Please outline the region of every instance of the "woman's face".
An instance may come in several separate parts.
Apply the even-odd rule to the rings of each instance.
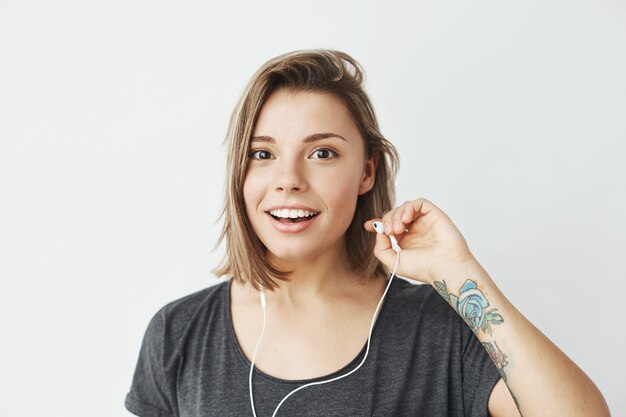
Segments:
[[[374,184],[375,160],[366,160],[363,139],[342,101],[333,94],[307,91],[288,91],[280,88],[269,96],[259,113],[249,152],[247,169],[243,190],[247,213],[255,232],[271,254],[282,260],[291,261],[311,260],[330,250],[341,250],[343,243],[343,236],[354,216],[358,196],[370,190]],[[288,215],[290,219],[276,219],[270,212],[278,216]]]

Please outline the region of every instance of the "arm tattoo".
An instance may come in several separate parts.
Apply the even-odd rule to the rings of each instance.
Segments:
[[[493,335],[491,326],[503,324],[504,320],[495,308],[485,311],[490,304],[481,290],[477,288],[476,282],[472,280],[467,279],[461,288],[458,296],[451,293],[448,289],[445,281],[435,281],[434,286],[437,291],[453,308],[463,319],[477,336],[481,329],[484,334]],[[492,342],[481,342],[483,346],[496,366],[508,388],[507,377],[504,369],[509,363],[508,357],[504,354],[495,341]],[[522,417],[523,417],[520,409],[518,400],[509,388],[509,391]]]
[[[477,336],[480,330],[493,336],[491,325],[498,325],[504,322],[502,317],[495,308],[485,312],[483,309],[489,306],[489,303],[481,290],[478,289],[475,282],[468,279],[463,285],[458,296],[453,295],[449,292],[445,282],[434,281],[435,288],[439,293],[454,309],[464,320],[470,327]]]
[[[483,347],[485,348],[492,360],[495,364],[506,384],[507,378],[504,368],[508,363],[508,357],[500,350],[495,341],[493,343],[489,342],[482,342]]]

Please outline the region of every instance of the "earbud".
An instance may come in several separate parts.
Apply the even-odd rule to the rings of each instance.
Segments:
[[[390,240],[391,242],[392,248],[395,252],[399,254],[400,251],[402,250],[399,245],[394,235],[389,235]],[[382,222],[380,221],[376,221],[372,224],[374,228],[378,234],[383,234],[384,232],[384,226]]]
[[[384,232],[384,227],[382,222],[380,221],[375,221],[373,224],[374,229],[375,229],[378,234],[383,234]]]

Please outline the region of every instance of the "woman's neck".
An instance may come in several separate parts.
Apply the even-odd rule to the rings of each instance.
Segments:
[[[275,280],[278,287],[273,291],[266,291],[266,296],[275,302],[290,307],[304,306],[322,301],[330,301],[347,292],[353,291],[355,287],[359,285],[358,278],[349,266],[346,254],[340,252],[333,256],[328,254],[304,261],[294,262],[275,262],[281,269],[293,271],[287,281]]]

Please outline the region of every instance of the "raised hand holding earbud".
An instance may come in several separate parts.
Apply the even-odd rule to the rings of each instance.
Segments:
[[[402,250],[396,273],[404,277],[431,284],[436,271],[445,269],[455,264],[460,264],[474,259],[462,234],[445,213],[428,200],[422,198],[415,200],[410,200],[384,214],[382,221],[384,228],[384,234],[377,234],[377,238],[374,255],[390,268],[394,266],[397,255],[390,238],[393,234]],[[367,231],[375,232],[374,223],[377,219],[367,220],[364,226]]]

